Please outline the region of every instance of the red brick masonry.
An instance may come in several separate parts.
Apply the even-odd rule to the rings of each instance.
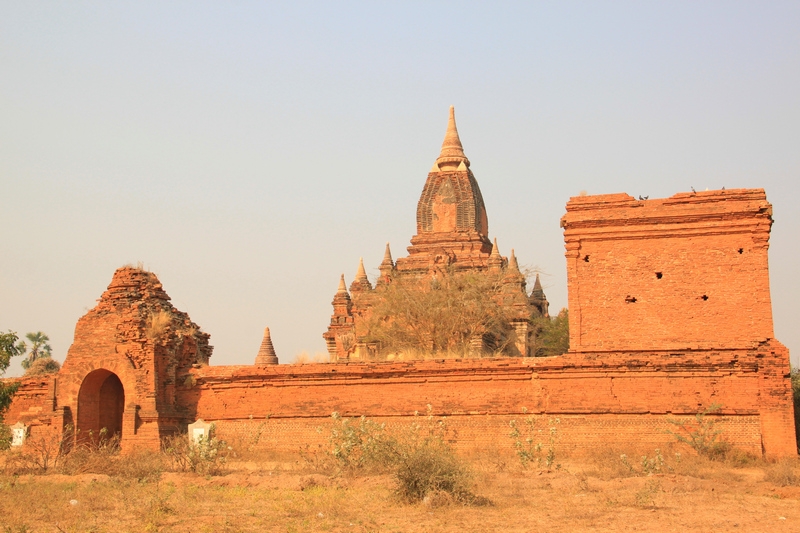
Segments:
[[[673,441],[667,419],[688,417],[716,403],[722,408],[716,413],[726,441],[747,451],[772,457],[796,455],[788,350],[773,338],[767,255],[772,210],[762,190],[737,190],[675,195],[669,199],[638,201],[625,194],[571,198],[564,218],[569,290],[571,353],[556,357],[404,362],[257,366],[206,366],[211,347],[187,316],[171,307],[157,280],[119,270],[99,305],[77,323],[75,340],[60,374],[52,378],[25,378],[5,420],[12,424],[20,420],[32,426],[32,434],[63,431],[65,424],[91,419],[80,410],[92,411],[101,399],[99,418],[113,419],[106,411],[120,403],[120,392],[100,380],[113,373],[125,389],[121,428],[124,445],[157,445],[158,437],[178,430],[198,418],[216,422],[219,436],[233,440],[259,437],[259,446],[291,451],[325,439],[316,429],[327,425],[334,410],[345,416],[366,416],[392,425],[406,424],[416,412],[447,416],[459,449],[511,451],[508,422],[527,413],[559,419],[560,446],[577,450],[609,445],[660,445]],[[152,339],[145,320],[155,308],[168,310],[172,319],[164,333]]]

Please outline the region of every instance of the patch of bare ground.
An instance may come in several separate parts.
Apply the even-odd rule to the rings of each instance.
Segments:
[[[208,532],[275,532],[336,531],[348,532],[583,531],[767,531],[774,533],[800,530],[800,462],[795,459],[772,463],[751,459],[723,463],[671,453],[658,462],[654,452],[628,455],[609,450],[589,458],[572,458],[561,461],[560,467],[547,470],[537,468],[523,469],[511,459],[506,463],[479,457],[471,459],[473,492],[482,498],[482,505],[465,505],[442,493],[431,494],[420,503],[409,504],[397,499],[392,475],[330,475],[292,457],[248,457],[246,461],[230,460],[219,475],[204,475],[166,470],[153,477],[125,477],[117,467],[111,474],[86,472],[70,476],[60,473],[0,475],[0,531],[5,532]]]

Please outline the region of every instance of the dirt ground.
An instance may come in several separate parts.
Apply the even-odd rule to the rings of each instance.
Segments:
[[[340,531],[344,532],[599,531],[697,531],[800,532],[800,489],[797,475],[800,471],[797,460],[735,466],[696,459],[646,475],[636,464],[627,469],[612,453],[593,460],[565,460],[560,468],[548,470],[514,468],[484,460],[472,462],[474,492],[490,501],[485,505],[464,506],[440,494],[416,504],[401,503],[393,491],[394,481],[390,475],[352,476],[316,474],[298,461],[267,462],[263,461],[231,462],[220,476],[205,476],[189,473],[164,472],[155,480],[145,482],[100,474],[0,475],[0,531],[13,533],[34,532],[265,532]]]

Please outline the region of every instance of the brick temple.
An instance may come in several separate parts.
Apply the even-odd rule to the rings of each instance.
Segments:
[[[485,209],[458,137],[452,112],[442,152],[428,178],[418,209],[418,230],[407,257],[394,262],[387,251],[375,289],[361,266],[349,292],[342,278],[334,303],[334,320],[326,338],[337,360],[328,364],[279,365],[268,329],[252,365],[210,366],[209,336],[175,307],[154,274],[130,266],[118,269],[96,306],[79,320],[64,364],[57,374],[22,378],[4,421],[27,432],[27,439],[78,440],[99,434],[101,428],[120,436],[123,450],[158,447],[163,437],[182,432],[199,419],[215,424],[218,437],[234,442],[259,434],[258,447],[295,453],[302,444],[326,444],[325,427],[334,411],[345,417],[365,416],[390,428],[408,427],[419,411],[446,418],[459,437],[453,443],[460,451],[498,456],[514,454],[508,423],[523,416],[559,417],[559,450],[587,451],[602,448],[659,447],[674,443],[671,420],[690,420],[710,407],[722,440],[743,451],[770,458],[797,456],[788,349],[774,337],[768,262],[772,209],[762,188],[680,193],[664,199],[638,200],[624,193],[570,198],[561,221],[564,235],[570,318],[570,352],[552,357],[499,357],[379,362],[353,358],[357,351],[339,352],[339,334],[356,332],[361,297],[380,294],[381,286],[403,275],[428,275],[440,268],[498,270],[513,279],[517,272],[513,254],[506,260],[489,242]],[[521,308],[546,301],[540,286],[525,294],[524,278],[509,283]]]
[[[369,341],[369,321],[372,309],[379,304],[386,287],[394,281],[403,278],[428,278],[466,271],[478,274],[493,274],[503,278],[495,296],[508,313],[513,339],[503,354],[526,357],[530,354],[531,318],[549,315],[547,299],[537,274],[531,295],[527,293],[525,276],[521,273],[513,248],[509,257],[500,255],[496,239],[492,242],[489,237],[488,219],[482,195],[463,148],[456,125],[454,109],[451,105],[447,128],[441,150],[428,175],[418,202],[416,216],[417,234],[412,237],[407,256],[394,261],[388,243],[379,269],[380,274],[374,287],[368,278],[361,260],[355,277],[348,290],[343,274],[332,303],[334,311],[327,331],[323,334],[331,361],[369,359],[374,357],[380,346]],[[487,342],[493,341],[486,335],[476,335],[471,342],[471,355],[481,355],[490,351]]]

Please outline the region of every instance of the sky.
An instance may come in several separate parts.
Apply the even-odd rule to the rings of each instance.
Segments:
[[[489,233],[506,256],[513,247],[521,264],[540,271],[552,311],[567,306],[566,268],[560,218],[571,195],[625,192],[657,199],[695,188],[764,188],[775,210],[769,257],[775,336],[790,348],[795,365],[800,361],[800,209],[800,2],[179,2],[0,2],[0,239],[0,331],[46,332],[57,360],[65,358],[78,319],[94,306],[119,266],[139,263],[157,274],[175,305],[211,335],[213,365],[253,364],[266,325],[282,363],[325,351],[324,339],[340,274],[352,281],[361,257],[374,278],[388,240],[395,258],[405,255],[415,230],[416,204],[445,133],[449,105],[455,105],[459,134],[488,208]],[[5,375],[22,373],[17,359]]]

